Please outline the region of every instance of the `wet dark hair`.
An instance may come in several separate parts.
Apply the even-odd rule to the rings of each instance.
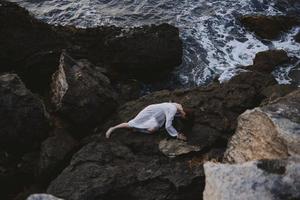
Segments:
[[[195,112],[194,109],[187,107],[183,107],[183,110],[186,114],[186,120],[190,121],[194,121],[195,116]]]

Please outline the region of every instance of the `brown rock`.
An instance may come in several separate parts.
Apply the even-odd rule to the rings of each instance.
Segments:
[[[276,66],[284,64],[289,62],[290,60],[290,59],[287,54],[284,50],[267,50],[269,51],[265,51],[257,53],[253,62],[253,66],[250,67],[251,70],[253,70],[265,73],[271,73],[274,69]]]
[[[294,26],[299,25],[299,19],[295,18],[296,17],[282,16],[242,16],[240,20],[243,25],[251,31],[255,32],[255,34],[264,39],[268,39],[273,40],[278,38],[282,32],[285,32],[289,30]]]
[[[52,90],[52,94],[51,99],[53,104],[56,109],[64,118],[68,120],[76,127],[81,129],[84,128],[92,129],[96,123],[102,121],[114,111],[117,105],[115,92],[110,85],[110,81],[106,76],[102,74],[99,68],[93,68],[85,62],[78,62],[65,53],[61,54],[59,69],[53,74],[53,78],[51,86]]]
[[[299,112],[300,108],[300,90],[298,89],[282,98],[277,99],[271,104],[258,108],[252,110],[248,110],[239,116],[237,129],[228,145],[228,148],[224,156],[225,161],[237,163],[260,159],[270,159],[285,158],[291,155],[296,156],[300,156],[300,150],[299,146],[300,140],[299,134],[300,126]]]

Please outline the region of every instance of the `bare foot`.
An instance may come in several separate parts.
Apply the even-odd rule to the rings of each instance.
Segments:
[[[187,141],[187,137],[183,134],[181,133],[177,135],[177,139],[185,141]]]
[[[110,136],[113,130],[112,126],[111,128],[108,129],[105,135],[107,139],[111,137]]]

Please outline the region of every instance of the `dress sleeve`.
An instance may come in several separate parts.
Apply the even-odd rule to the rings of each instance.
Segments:
[[[175,115],[177,111],[176,108],[174,111],[173,109],[166,112],[166,120],[165,127],[167,131],[169,134],[170,135],[174,137],[176,137],[178,135],[178,131],[173,127],[172,123]]]

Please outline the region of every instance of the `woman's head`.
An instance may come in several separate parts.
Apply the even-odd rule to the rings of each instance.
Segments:
[[[194,119],[194,110],[190,108],[186,107],[183,107],[181,104],[175,103],[176,109],[177,107],[177,112],[180,113],[180,114],[183,119],[192,120]]]
[[[194,109],[186,107],[185,108],[184,106],[183,111],[185,114],[184,115],[184,119],[191,120],[195,119],[194,118]]]

